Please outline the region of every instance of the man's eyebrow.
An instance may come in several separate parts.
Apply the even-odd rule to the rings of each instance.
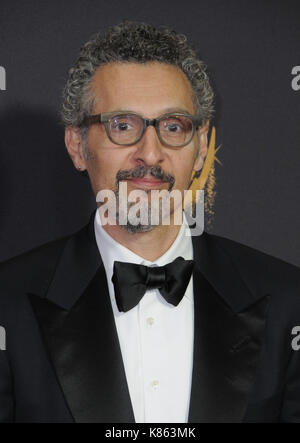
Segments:
[[[190,115],[191,113],[187,109],[178,107],[168,107],[170,108],[166,108],[162,110],[162,114],[167,113],[181,113],[188,114]]]

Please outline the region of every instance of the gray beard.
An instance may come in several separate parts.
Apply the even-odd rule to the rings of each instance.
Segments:
[[[136,224],[132,224],[128,218],[129,211],[130,209],[135,203],[128,202],[127,205],[127,224],[119,224],[120,219],[120,215],[119,206],[117,203],[116,216],[116,220],[119,225],[120,226],[125,230],[131,234],[148,232],[154,229],[162,223],[162,213],[161,206],[160,204],[159,217],[159,224],[152,224],[151,221],[151,204],[152,203],[148,204],[148,222],[147,224],[141,223]],[[117,200],[118,203],[119,201],[119,191],[118,189],[115,193]]]
[[[170,191],[174,185],[175,179],[173,176],[166,174],[162,171],[160,167],[155,166],[149,167],[144,166],[140,166],[134,170],[128,170],[122,171],[117,174],[116,181],[116,188],[115,195],[117,199],[117,202],[119,202],[119,182],[125,180],[129,177],[137,178],[141,178],[145,176],[148,172],[154,177],[165,181],[169,183],[168,191]],[[121,226],[128,232],[132,234],[139,233],[147,232],[152,230],[158,226],[162,223],[162,209],[160,204],[159,214],[158,218],[159,220],[158,224],[151,224],[151,203],[148,203],[148,222],[150,222],[146,224],[138,223],[137,225],[133,225],[128,219],[128,214],[131,207],[135,203],[127,203],[127,224],[119,224],[120,216],[119,207],[117,203],[116,215],[116,219],[117,223]]]

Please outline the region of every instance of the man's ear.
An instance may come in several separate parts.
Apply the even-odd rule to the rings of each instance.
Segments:
[[[80,169],[82,171],[86,169],[86,162],[84,156],[82,140],[82,137],[78,128],[72,127],[65,127],[65,143],[66,147],[76,169]]]
[[[198,171],[202,169],[208,150],[208,137],[209,121],[207,121],[203,126],[199,127],[197,131],[198,145],[198,154],[195,160],[194,166],[193,170]]]

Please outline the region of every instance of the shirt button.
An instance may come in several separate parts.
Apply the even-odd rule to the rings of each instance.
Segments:
[[[147,325],[151,327],[154,323],[154,319],[152,317],[148,317],[150,318],[147,318]]]
[[[151,383],[151,387],[155,390],[157,390],[159,385],[159,381],[157,380],[153,380]]]

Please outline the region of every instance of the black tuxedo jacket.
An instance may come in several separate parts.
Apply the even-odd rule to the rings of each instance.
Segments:
[[[96,244],[92,214],[89,224],[76,233],[34,249],[0,265],[0,325],[6,329],[6,350],[0,351],[0,422],[134,422],[134,418],[107,286],[105,270]],[[193,274],[194,290],[194,353],[189,422],[300,422],[300,351],[293,350],[291,343],[294,337],[291,332],[294,326],[300,325],[300,269],[249,247],[221,237],[205,233],[198,237],[192,237],[196,266]]]

